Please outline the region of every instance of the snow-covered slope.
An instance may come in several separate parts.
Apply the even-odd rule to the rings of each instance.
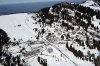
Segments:
[[[81,5],[92,8],[96,10],[100,10],[100,6],[95,2],[91,0],[86,1],[85,3],[81,4]]]
[[[22,13],[20,14],[16,14],[8,15],[0,16],[0,22],[1,20],[0,24],[0,28],[5,30],[10,38],[11,38],[12,41],[14,38],[18,40],[19,39],[26,40],[33,39],[33,37],[37,34],[34,33],[32,29],[31,29],[27,26],[28,24],[27,23],[31,24],[31,28],[39,28],[39,25],[34,25],[33,23],[37,22],[33,20],[32,20],[30,15],[29,15],[26,13]],[[29,19],[29,23],[28,21]]]
[[[10,44],[6,46],[5,44],[3,47],[4,53],[10,54],[12,55],[11,58],[12,59],[12,57],[20,56],[20,64],[23,64],[23,66],[46,66],[85,66],[94,66],[97,64],[97,66],[99,66],[97,62],[99,62],[99,60],[97,60],[100,54],[100,43],[99,45],[100,39],[100,18],[98,12],[100,11],[98,11],[100,7],[99,6],[95,6],[93,1],[86,1],[85,3],[79,4],[60,3],[55,5],[50,8],[46,8],[42,9],[37,13],[28,14],[26,13],[15,14],[7,15],[0,16],[0,28],[4,30],[8,35],[11,39],[10,38],[11,42],[8,43]],[[16,63],[17,66],[17,64],[13,59],[13,62],[10,63]],[[1,58],[5,59],[4,57]],[[5,62],[2,63],[5,64]]]

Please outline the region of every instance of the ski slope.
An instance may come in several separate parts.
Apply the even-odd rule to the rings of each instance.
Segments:
[[[0,28],[4,30],[9,34],[7,35],[11,38],[12,42],[15,37],[18,41],[18,39],[22,39],[26,41],[26,40],[33,39],[34,38],[35,40],[34,35],[36,35],[33,31],[32,33],[32,29],[31,31],[30,29],[25,23],[25,21],[29,20],[27,18],[30,16],[26,13],[22,13],[20,14],[16,14],[8,15],[0,16]],[[34,27],[31,28],[39,27],[39,25],[30,25]],[[30,23],[34,23],[35,21],[34,20],[32,21],[31,19]],[[17,25],[22,25],[20,26]]]

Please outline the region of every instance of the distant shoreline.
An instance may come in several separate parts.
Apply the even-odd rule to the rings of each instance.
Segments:
[[[52,2],[40,2],[30,3],[26,3],[14,4],[0,5],[0,15],[6,15],[10,14],[23,13],[31,13],[36,12],[43,8],[48,7],[54,6],[53,5],[64,1],[54,1]],[[79,3],[78,1],[77,3]]]

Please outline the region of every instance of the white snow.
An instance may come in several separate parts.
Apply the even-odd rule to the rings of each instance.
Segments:
[[[96,10],[100,10],[100,6],[96,3],[91,0],[86,1],[85,3],[81,4],[81,5],[92,8],[92,9]]]
[[[30,14],[24,13],[20,13],[18,14],[4,15],[0,16],[0,28],[7,32],[8,36],[12,39],[9,40],[14,41],[14,37],[17,41],[18,40],[22,39],[24,41],[20,42],[20,45],[14,46],[10,45],[8,49],[8,52],[12,53],[13,56],[20,55],[23,60],[24,58],[27,62],[27,66],[41,66],[37,60],[38,57],[42,57],[43,59],[47,59],[47,62],[48,66],[93,66],[95,65],[91,62],[84,61],[80,59],[75,57],[73,53],[68,50],[65,45],[67,44],[65,44],[67,40],[61,40],[60,35],[65,34],[69,34],[71,37],[68,42],[69,43],[68,45],[73,47],[77,50],[81,50],[86,56],[89,50],[91,53],[95,53],[96,56],[98,53],[97,49],[90,50],[86,45],[84,50],[84,47],[80,46],[79,45],[78,43],[73,41],[73,40],[77,38],[76,37],[82,40],[86,40],[86,36],[85,38],[84,33],[85,33],[81,27],[79,28],[81,29],[77,30],[78,28],[78,26],[74,26],[75,28],[75,30],[73,31],[71,30],[65,31],[65,28],[59,26],[59,23],[52,23],[57,25],[55,26],[57,27],[52,26],[54,27],[47,26],[45,27],[40,27],[40,24],[36,22],[38,21],[33,19],[35,18],[32,18],[32,16],[36,16],[36,13]],[[33,29],[37,27],[40,32],[42,28],[45,28],[43,29],[47,30],[45,34],[41,36],[44,36],[39,39],[41,40],[37,40],[36,37],[38,33],[38,30],[36,33]],[[50,41],[46,39],[46,37],[48,33],[51,33],[56,37],[56,41],[53,42],[52,40],[51,44]],[[92,1],[88,1],[84,4],[81,5],[86,6],[88,6],[92,8],[97,9],[94,7],[100,8],[100,7],[94,6],[90,6],[94,4],[94,2]],[[93,18],[95,20],[91,22],[94,24],[94,25],[99,27],[100,29],[99,21],[100,23],[100,20],[97,20],[96,17],[95,15]],[[48,51],[48,48],[54,49],[53,50],[50,54]],[[30,44],[26,41],[30,41],[29,40],[33,42],[32,44]],[[25,48],[25,50],[21,52],[19,52],[23,49],[21,48]],[[71,15],[75,14],[74,13],[73,11],[69,11],[72,13]],[[43,41],[45,43],[42,43],[39,41]],[[24,56],[24,54],[25,52],[26,54],[26,56]],[[34,42],[39,42],[41,43],[36,43]],[[30,53],[29,56],[27,53]],[[89,30],[87,31],[91,31],[93,30]],[[66,22],[68,23],[67,20]],[[54,40],[55,38],[52,39]],[[72,25],[71,23],[70,25]]]
[[[35,39],[34,35],[37,35],[27,26],[28,24],[27,25],[28,20],[27,22],[28,19],[27,18],[31,17],[26,13],[20,13],[22,14],[18,14],[6,15],[0,16],[0,28],[7,32],[8,36],[11,38],[12,42],[15,37],[18,41],[18,39],[26,40],[24,41],[31,39],[33,39],[31,40]],[[30,28],[36,28],[37,27],[38,29],[39,25],[33,25],[32,23],[36,22],[35,21],[30,19],[29,22],[30,22],[29,26],[31,24],[32,27]],[[22,25],[20,26],[17,25]],[[26,22],[26,23],[25,24],[25,22]]]

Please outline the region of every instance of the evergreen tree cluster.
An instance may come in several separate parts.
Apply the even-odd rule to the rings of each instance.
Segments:
[[[19,58],[21,57],[19,56],[14,56],[16,57],[12,56],[12,54],[5,52],[7,51],[3,51],[1,52],[0,53],[0,63],[5,66],[17,66],[15,65],[20,66],[25,66],[26,64],[24,60]]]
[[[9,38],[7,34],[4,30],[0,29],[0,63],[5,66],[17,66],[15,65],[20,66],[24,66],[23,63],[24,65],[24,61],[20,59],[20,56],[13,57],[12,54],[11,54],[6,51],[2,49],[5,44],[6,48],[10,43]]]
[[[93,39],[93,44],[94,48],[97,48],[99,52],[100,50],[100,40],[97,40]]]
[[[7,34],[4,30],[0,29],[0,49],[1,49],[3,45],[7,44],[9,40],[9,38]]]
[[[84,47],[84,41],[81,40],[77,38],[77,39],[74,40],[79,44],[79,45]]]
[[[70,46],[69,48],[68,43],[67,41],[66,46],[66,48],[70,51],[77,57],[82,58],[84,56],[82,52],[79,50],[78,52],[74,47]]]
[[[95,55],[93,54],[88,53],[88,55],[84,55],[83,52],[79,51],[81,50],[77,51],[74,47],[70,46],[69,48],[68,43],[67,41],[66,46],[66,48],[70,51],[77,57],[82,60],[84,60],[89,61],[94,63],[96,59],[95,60]]]
[[[53,6],[52,5],[52,10],[50,7],[44,8],[39,11],[39,16],[42,18],[38,21],[40,22],[41,20],[43,24],[46,23],[44,24],[48,24],[52,26],[52,23],[55,22],[59,22],[60,18],[61,19],[71,22],[73,25],[77,25],[82,26],[87,32],[88,27],[90,26],[94,27],[92,23],[90,22],[93,20],[93,16],[97,15],[95,16],[97,17],[95,18],[100,19],[100,11],[99,10],[95,10],[89,7],[86,7],[79,4],[71,4],[66,2],[64,3],[60,3]],[[68,10],[69,9],[73,11],[74,11],[75,15],[76,16],[71,16]],[[67,27],[68,27],[66,23],[64,26]],[[87,23],[83,21],[86,20],[87,22]],[[47,23],[47,18],[49,20]],[[50,11],[51,9],[51,13]]]
[[[74,27],[73,26],[68,24],[69,23],[65,23],[63,20],[61,26],[68,27],[65,29],[70,30],[74,30]]]

